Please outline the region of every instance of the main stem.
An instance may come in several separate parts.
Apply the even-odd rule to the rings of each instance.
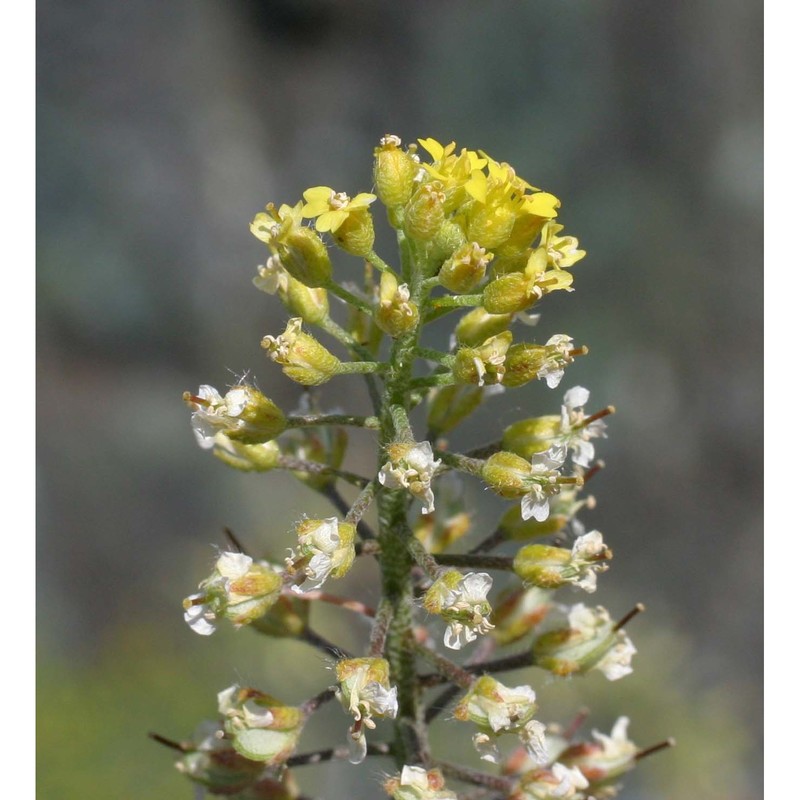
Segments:
[[[413,588],[411,575],[414,564],[408,544],[413,534],[408,524],[409,494],[403,490],[390,490],[382,488],[378,494],[379,538],[381,553],[382,586],[384,601],[390,605],[391,619],[386,638],[384,654],[390,665],[391,678],[398,691],[398,711],[395,724],[395,738],[393,751],[398,767],[422,762],[421,747],[417,728],[420,712],[414,649],[411,645],[413,634]],[[386,373],[381,407],[379,464],[386,458],[386,448],[397,440],[396,415],[399,406],[406,414],[409,410],[408,391],[419,333],[417,329],[395,340],[390,359],[390,370]],[[410,270],[412,299],[419,300],[419,270],[413,263]]]

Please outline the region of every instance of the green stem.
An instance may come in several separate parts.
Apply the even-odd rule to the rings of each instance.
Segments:
[[[374,249],[366,256],[366,260],[381,272],[386,272],[397,277],[397,274],[394,269],[374,252]]]
[[[457,470],[481,478],[484,461],[459,454],[446,451],[437,450],[433,453],[441,459],[444,464]]]
[[[345,517],[345,522],[352,524],[357,525],[373,501],[376,490],[376,485],[374,479],[364,487],[347,513]]]
[[[483,293],[479,294],[449,295],[434,298],[429,302],[432,309],[454,308],[479,306],[483,301]]]
[[[337,368],[337,374],[362,374],[382,372],[387,370],[388,366],[385,362],[365,361],[350,361],[346,362],[340,362]]]
[[[457,382],[450,371],[443,373],[439,373],[432,375],[416,378],[410,381],[409,388],[413,389],[452,385]]]
[[[294,458],[287,456],[280,456],[276,466],[280,468],[298,472],[307,472],[315,474],[329,474],[335,476],[352,484],[363,488],[369,483],[369,479],[347,471],[337,469],[329,465],[314,461],[310,461]]]
[[[357,308],[371,316],[374,310],[369,303],[353,294],[336,283],[332,281],[324,286],[329,291],[344,301],[351,306]]]

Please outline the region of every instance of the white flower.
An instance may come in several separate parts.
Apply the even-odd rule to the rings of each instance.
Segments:
[[[220,431],[230,438],[250,444],[261,443],[270,439],[285,429],[285,419],[279,408],[254,387],[243,382],[229,389],[224,398],[213,386],[201,385],[196,395],[184,392],[184,400],[192,410],[191,424],[197,441],[201,448],[210,449],[219,444],[214,439]]]
[[[476,640],[479,634],[485,634],[494,627],[489,621],[491,609],[487,596],[494,580],[486,573],[469,573],[461,579],[457,585],[446,593],[443,598],[441,614],[449,623],[445,632],[444,643],[446,647],[457,650]]]
[[[595,456],[595,446],[588,440],[599,437],[605,437],[606,424],[601,418],[586,424],[583,408],[589,400],[590,392],[583,387],[576,386],[566,392],[561,411],[561,434],[559,440],[564,446],[573,451],[572,459],[575,464],[587,469]]]
[[[596,589],[597,583],[597,573],[607,570],[607,565],[596,562],[611,558],[611,552],[603,542],[602,534],[595,530],[578,537],[573,545],[571,553],[571,565],[575,570],[575,574],[571,581],[575,585],[589,593],[593,593]]]
[[[397,688],[388,684],[389,666],[385,659],[375,658],[342,659],[336,666],[336,670],[339,686],[336,691],[337,698],[354,718],[354,724],[350,727],[348,741],[350,752],[350,762],[356,764],[364,760],[367,750],[365,729],[373,729],[377,726],[372,717],[395,718],[398,710],[397,697]]]
[[[438,770],[427,771],[421,767],[404,765],[399,778],[390,778],[383,787],[394,800],[457,800],[456,794],[444,788],[444,783],[441,774]]]
[[[560,782],[555,788],[551,789],[551,796],[555,798],[571,798],[576,796],[577,791],[588,787],[589,783],[583,774],[577,767],[569,768],[557,762],[551,768],[552,775]]]
[[[602,747],[602,758],[614,762],[626,763],[634,758],[638,750],[635,744],[628,739],[627,730],[629,723],[629,717],[623,716],[618,718],[609,736],[594,730],[591,734]]]
[[[426,441],[411,445],[399,443],[392,445],[388,448],[390,459],[381,469],[378,476],[380,483],[390,489],[404,488],[423,503],[422,514],[434,512],[434,496],[431,486],[431,481],[442,460],[434,459],[431,443]]]
[[[333,577],[340,577],[350,568],[355,554],[354,545],[355,531],[354,526],[344,523],[340,523],[336,517],[319,520],[303,520],[297,524],[299,555],[290,550],[291,557],[286,560],[287,565],[292,568],[296,559],[300,559],[305,562],[303,568],[306,578],[302,584],[292,586],[292,590],[300,594],[320,587],[333,572]]]
[[[572,360],[569,354],[573,340],[570,336],[563,334],[555,334],[545,344],[550,349],[544,363],[538,370],[537,377],[544,378],[549,388],[557,388],[564,374],[564,366]]]
[[[605,656],[600,660],[596,666],[603,673],[607,679],[612,681],[620,679],[632,673],[633,669],[631,665],[632,657],[638,652],[624,631],[617,631],[618,640]]]
[[[532,483],[530,490],[521,500],[521,515],[523,520],[527,520],[532,517],[540,522],[546,520],[550,514],[549,497],[560,491],[557,479],[559,475],[558,471],[563,465],[566,455],[566,450],[563,446],[553,445],[546,451],[533,454],[531,461],[531,477],[540,481]]]
[[[206,597],[206,593],[196,593],[187,597],[184,601],[184,620],[195,633],[206,636],[211,635],[216,629],[215,621],[217,617],[210,605],[204,601]]]

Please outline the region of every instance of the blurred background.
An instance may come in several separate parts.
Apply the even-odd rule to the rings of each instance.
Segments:
[[[180,602],[209,571],[227,524],[253,549],[282,559],[291,523],[302,513],[329,515],[328,505],[288,476],[236,474],[196,447],[180,393],[206,382],[221,388],[248,369],[276,402],[291,410],[301,394],[262,354],[260,337],[283,330],[284,308],[250,285],[265,248],[247,231],[250,219],[269,201],[294,203],[308,186],[323,184],[352,193],[370,190],[372,149],[386,132],[480,148],[563,200],[560,220],[590,254],[576,268],[576,293],[547,300],[536,337],[565,331],[592,350],[569,370],[561,389],[580,383],[592,389],[592,408],[614,403],[618,411],[597,450],[608,466],[592,483],[598,505],[583,521],[603,532],[616,557],[595,598],[618,616],[640,600],[649,610],[627,628],[638,649],[633,676],[611,684],[600,676],[550,684],[538,673],[529,677],[543,704],[539,718],[567,720],[582,704],[593,708],[590,724],[606,731],[619,713],[632,716],[631,735],[642,746],[672,735],[680,746],[645,762],[626,782],[625,798],[750,800],[761,787],[762,563],[762,8],[755,0],[649,3],[597,0],[458,2],[132,0],[125,2],[39,0],[38,62],[38,780],[41,796],[73,800],[193,797],[191,785],[171,768],[173,754],[145,738],[150,729],[179,740],[215,711],[215,693],[237,680],[300,703],[331,680],[324,659],[306,647],[224,627],[210,640],[194,635],[182,621]],[[521,415],[556,412],[562,394],[538,385],[505,394],[453,440],[456,447],[473,447]],[[378,760],[359,771],[346,764],[302,768],[303,789],[326,799],[381,796],[374,777],[391,764]],[[310,726],[303,750],[344,739],[347,719],[332,705]],[[366,633],[351,617],[322,611],[317,626],[343,645],[356,646]],[[362,409],[364,398],[343,378],[321,392],[323,405]],[[374,572],[364,564],[348,576],[343,592],[375,601]],[[472,490],[479,530],[488,531],[504,505]],[[352,434],[352,465],[369,464],[369,438]],[[445,739],[441,723],[433,738],[454,758],[461,746]]]

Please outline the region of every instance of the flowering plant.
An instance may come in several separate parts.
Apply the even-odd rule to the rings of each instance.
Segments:
[[[383,786],[393,798],[456,798],[444,779],[479,787],[488,796],[511,799],[604,798],[616,795],[618,779],[643,756],[672,742],[640,750],[627,739],[628,719],[622,716],[609,737],[595,732],[591,742],[576,741],[579,724],[563,727],[537,719],[537,693],[530,684],[507,687],[494,675],[523,667],[561,677],[597,671],[613,682],[630,673],[635,648],[623,629],[642,605],[615,621],[605,608],[557,603],[556,591],[594,592],[613,555],[599,531],[586,532],[576,513],[595,504],[581,492],[597,470],[594,439],[604,437],[611,406],[588,414],[589,390],[573,385],[546,415],[517,420],[475,452],[455,452],[444,438],[493,395],[539,380],[555,390],[572,362],[589,351],[562,332],[531,341],[530,326],[540,322],[539,304],[550,294],[574,289],[573,268],[587,255],[555,220],[561,201],[518,177],[513,168],[485,154],[425,139],[404,149],[398,137],[386,135],[374,151],[374,193],[345,194],[323,186],[309,188],[295,205],[268,205],[252,222],[251,231],[270,251],[253,282],[259,290],[277,295],[290,313],[284,331],[263,336],[262,347],[288,378],[307,388],[349,375],[362,376],[373,410],[369,416],[316,412],[307,394],[298,413],[286,413],[244,378],[223,394],[209,385],[184,395],[198,443],[230,467],[258,473],[282,468],[330,500],[338,516],[298,520],[284,543],[289,553],[283,566],[252,558],[231,534],[231,548],[219,555],[212,573],[184,602],[185,620],[195,632],[209,637],[223,618],[271,637],[292,637],[323,649],[332,660],[334,680],[311,698],[292,706],[257,688],[232,686],[218,695],[219,720],[205,724],[192,742],[161,741],[182,751],[178,767],[204,791],[241,800],[300,797],[292,768],[338,757],[358,764],[371,755],[393,758],[397,772]],[[428,729],[452,703],[454,719],[471,723],[472,741],[480,759],[500,766],[496,774],[442,760],[430,751]],[[313,604],[330,602],[371,619],[371,635],[360,654],[349,654],[310,628]],[[494,531],[478,534],[468,550],[458,546],[474,525],[454,480],[458,475],[489,488],[511,504]],[[336,697],[352,723],[338,746],[317,752],[300,752],[303,730],[319,706]],[[376,610],[328,591],[359,558],[377,559],[381,576],[381,598]],[[348,426],[375,434],[375,468],[364,475],[344,470]],[[397,239],[400,259],[393,265],[376,254],[373,203],[381,201]],[[329,245],[361,259],[364,269],[360,287],[335,280]],[[448,351],[432,348],[422,335],[432,322],[459,313]],[[499,597],[492,597],[493,573],[507,571],[512,582]],[[330,294],[348,307],[345,321],[331,314]],[[506,543],[523,543],[512,556],[491,552]],[[515,654],[495,656],[494,651],[529,639]],[[353,500],[342,495],[341,484],[353,486]]]

